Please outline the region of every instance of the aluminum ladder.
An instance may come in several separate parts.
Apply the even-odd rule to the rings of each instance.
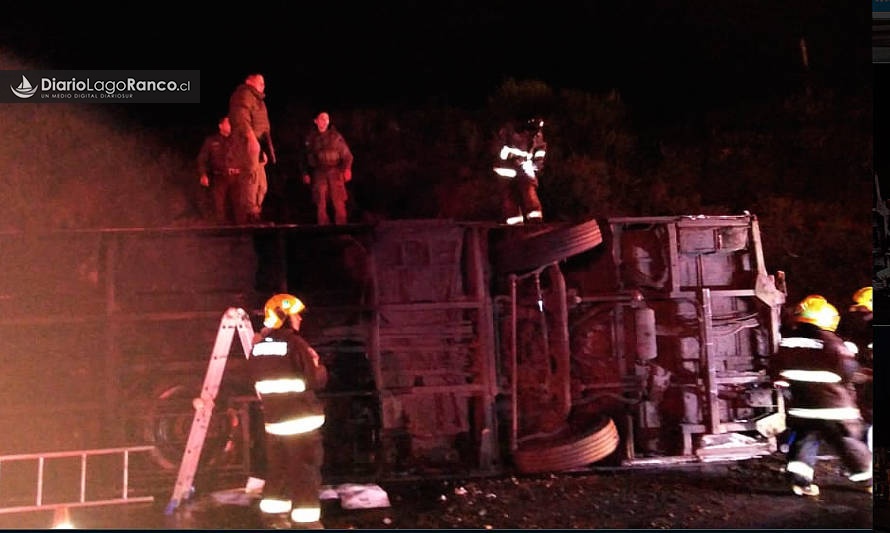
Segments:
[[[236,330],[239,336],[245,357],[249,357],[252,349],[254,332],[249,316],[243,309],[231,307],[222,316],[200,395],[200,402],[196,401],[194,417],[171,499],[166,507],[165,514],[171,514],[179,507],[180,503],[192,496],[194,492],[193,482],[213,411],[214,403],[217,396],[234,336]]]
[[[48,510],[61,511],[66,515],[69,508],[82,507],[93,507],[106,505],[153,502],[153,496],[130,497],[129,492],[129,471],[131,454],[152,451],[155,446],[139,446],[39,453],[4,455],[0,456],[0,486],[4,480],[4,475],[12,463],[36,461],[36,486],[33,503],[0,507],[0,514],[18,513]],[[63,463],[68,459],[79,459],[80,464],[78,480],[79,484],[77,499],[48,502],[46,496],[46,475],[50,461],[55,465]],[[88,497],[88,493],[96,488],[89,485],[87,480],[88,468],[88,457],[97,458],[101,456],[117,455],[121,455],[121,490],[119,495],[115,495],[115,491],[110,491]]]

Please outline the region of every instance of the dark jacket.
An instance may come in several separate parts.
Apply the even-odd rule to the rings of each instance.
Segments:
[[[270,124],[267,110],[264,100],[265,94],[258,91],[250,85],[243,83],[236,88],[230,98],[229,105],[229,117],[233,131],[237,129],[248,129],[254,133],[255,137],[259,139],[270,132]]]
[[[534,131],[526,129],[518,130],[509,125],[502,128],[499,134],[500,141],[496,147],[495,161],[494,165],[495,171],[499,176],[511,179],[526,179],[536,182],[544,168],[547,145],[541,130]]]
[[[314,361],[314,351],[304,339],[293,329],[286,327],[269,331],[255,343],[247,364],[250,377],[255,385],[260,382],[273,382],[277,380],[286,380],[301,379],[305,384],[305,391],[291,391],[266,394],[260,393],[263,404],[264,422],[268,424],[282,422],[291,419],[324,414],[323,406],[314,392],[323,389],[327,382],[327,371],[323,364],[316,365]]]
[[[206,174],[212,176],[226,173],[228,169],[236,167],[235,163],[232,159],[231,146],[232,136],[224,136],[218,132],[207,137],[202,145],[197,158],[197,164],[199,175]]]
[[[234,156],[242,168],[251,168],[256,165],[259,160],[259,141],[270,134],[270,124],[267,109],[264,101],[265,95],[249,85],[243,83],[236,88],[230,98],[228,114],[232,128],[233,148]]]
[[[313,174],[317,172],[326,172],[335,170],[341,173],[351,168],[353,161],[353,155],[343,136],[331,125],[324,133],[314,130],[308,134],[305,141],[304,152],[301,168],[303,174]]]
[[[772,373],[774,379],[788,381],[791,399],[787,415],[803,418],[838,420],[851,420],[860,418],[853,381],[859,367],[854,355],[836,334],[808,324],[801,324],[781,340],[779,351],[773,358]]]

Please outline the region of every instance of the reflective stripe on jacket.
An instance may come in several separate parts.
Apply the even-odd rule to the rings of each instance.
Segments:
[[[788,381],[791,397],[787,414],[800,418],[832,420],[854,420],[860,417],[851,380],[858,366],[853,355],[836,334],[802,323],[794,335],[781,339],[778,352],[774,357],[773,376]]]
[[[266,432],[279,435],[292,435],[318,429],[324,422],[324,410],[314,391],[324,387],[327,374],[315,365],[312,348],[291,328],[281,328],[273,331],[254,344],[248,363],[248,369],[253,380],[255,390],[263,402],[263,413]]]
[[[543,134],[539,132],[535,134],[525,131],[503,132],[505,140],[497,155],[497,162],[493,169],[498,176],[509,178],[516,178],[537,179],[539,173],[543,170],[546,154],[546,143],[543,138]]]

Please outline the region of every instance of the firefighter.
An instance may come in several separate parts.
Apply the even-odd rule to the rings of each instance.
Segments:
[[[857,290],[852,296],[852,303],[848,309],[850,320],[845,320],[842,326],[847,337],[856,343],[860,350],[861,360],[865,360],[870,359],[871,342],[873,335],[872,331],[873,309],[873,288],[870,286],[865,286]]]
[[[290,526],[308,529],[322,528],[320,521],[321,509],[319,498],[323,449],[320,431],[325,419],[323,406],[315,393],[327,384],[327,371],[316,352],[299,334],[304,304],[295,296],[288,294],[276,294],[265,303],[263,329],[257,334],[248,363],[248,369],[257,394],[261,401],[265,434],[267,471],[259,508],[273,526]]]
[[[873,405],[873,383],[872,379],[873,365],[873,333],[872,329],[873,309],[873,287],[868,286],[858,289],[852,296],[853,303],[848,309],[852,319],[847,321],[850,331],[849,337],[854,341],[858,348],[857,358],[863,375],[863,381],[856,386],[858,401],[863,418],[868,425],[867,441],[871,449],[872,443]]]
[[[539,118],[532,118],[516,129],[511,123],[506,125],[499,131],[499,141],[497,145],[497,156],[494,171],[500,180],[503,214],[505,223],[510,225],[521,224],[525,222],[541,222],[543,218],[542,207],[537,192],[540,174],[544,167],[547,146],[543,136],[544,121]]]
[[[873,286],[866,286],[857,290],[853,295],[853,304],[850,308],[850,311],[859,312],[863,313],[866,320],[871,321],[873,310]]]
[[[786,471],[791,479],[793,493],[800,496],[818,496],[819,488],[813,481],[820,445],[823,441],[834,448],[848,472],[848,479],[857,482],[870,482],[872,475],[871,454],[863,439],[864,427],[853,387],[859,365],[854,354],[835,332],[840,319],[837,309],[820,295],[808,295],[795,308],[792,316],[797,327],[781,340],[779,350],[775,357],[773,375],[777,385],[787,386],[790,392],[790,400],[787,412],[787,427],[796,436],[789,449]]]

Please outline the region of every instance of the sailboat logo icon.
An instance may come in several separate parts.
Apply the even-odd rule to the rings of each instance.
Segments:
[[[29,98],[35,94],[38,88],[32,86],[29,80],[22,74],[22,80],[17,88],[10,85],[10,88],[15,95],[20,98],[24,99]]]

